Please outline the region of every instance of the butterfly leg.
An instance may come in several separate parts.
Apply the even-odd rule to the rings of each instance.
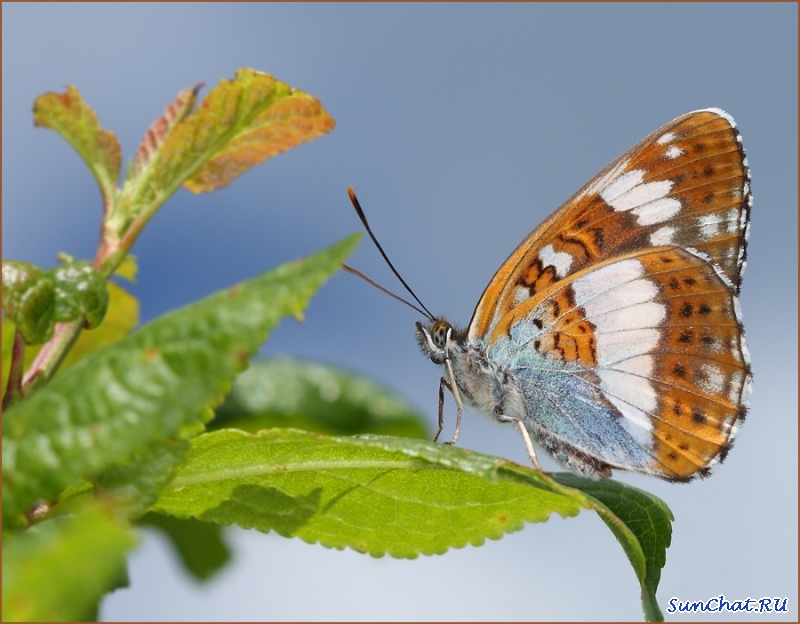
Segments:
[[[526,450],[536,470],[540,472],[545,472],[538,461],[532,441],[528,432],[522,420],[501,414],[496,417],[500,422],[509,423],[513,422],[517,425],[523,438]]]
[[[444,377],[440,378],[439,397],[438,424],[438,429],[433,439],[436,442],[444,427],[444,389],[446,388],[451,391],[458,405],[456,428],[452,439],[444,444],[455,444],[460,431],[461,415],[463,408],[460,404],[460,396],[456,393],[448,380]]]
[[[460,432],[461,419],[463,410],[463,404],[456,384],[452,367],[449,359],[446,359],[445,364],[448,373],[448,377],[442,377],[440,381],[439,394],[439,400],[438,429],[433,441],[437,441],[444,425],[444,388],[446,387],[452,394],[457,405],[457,417],[455,430],[452,439],[444,444],[452,445],[456,443]]]
[[[439,399],[438,404],[438,429],[433,439],[434,442],[438,441],[438,438],[442,431],[444,426],[444,388],[447,387],[450,389],[446,378],[442,377],[440,381],[439,391],[438,395]]]

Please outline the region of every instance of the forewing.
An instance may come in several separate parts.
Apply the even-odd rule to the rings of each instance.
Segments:
[[[740,419],[744,417],[751,385],[749,358],[735,293],[726,275],[702,255],[670,246],[636,251],[592,266],[548,286],[515,308],[497,323],[488,341],[490,352],[500,344],[506,360],[518,363],[517,378],[526,378],[526,387],[532,393],[528,406],[530,421],[566,447],[613,466],[650,472],[669,479],[682,480],[707,473],[709,467],[726,456]],[[552,390],[570,387],[594,400],[576,409],[573,393],[557,393]],[[645,465],[631,466],[617,458],[636,456],[641,450],[651,458]],[[617,429],[605,435],[616,443],[586,444],[598,430],[609,431],[609,426]],[[529,370],[533,361],[541,370]],[[538,357],[524,356],[532,350]],[[569,383],[558,376],[570,376]]]
[[[698,250],[728,278],[737,294],[745,264],[751,197],[748,167],[740,135],[731,116],[717,108],[689,113],[665,125],[632,148],[596,176],[526,238],[503,264],[485,290],[475,310],[469,329],[469,338],[478,340],[491,334],[499,322],[514,308],[562,280],[598,262],[655,247],[669,245]]]

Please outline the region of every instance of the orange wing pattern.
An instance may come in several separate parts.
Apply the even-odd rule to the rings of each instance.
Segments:
[[[607,259],[658,246],[673,246],[699,251],[717,266],[738,292],[745,263],[751,198],[748,167],[740,136],[731,117],[716,108],[686,114],[656,131],[620,157],[596,176],[526,238],[504,263],[487,286],[476,308],[469,326],[469,338],[476,340],[490,335],[505,316],[536,294],[584,268]]]

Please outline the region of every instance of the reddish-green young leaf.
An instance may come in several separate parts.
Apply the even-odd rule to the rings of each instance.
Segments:
[[[228,185],[232,180],[268,158],[330,131],[335,123],[316,99],[285,84],[264,73],[244,68],[231,80],[224,80],[209,93],[193,113],[178,121],[192,106],[193,94],[182,93],[145,139],[135,166],[119,192],[113,207],[105,216],[103,227],[104,236],[102,245],[95,257],[95,264],[105,276],[114,271],[149,220],[166,200],[182,186],[195,193],[206,192]]]
[[[121,166],[121,150],[118,140],[112,132],[102,129],[95,113],[84,101],[76,88],[70,84],[64,94],[49,92],[37,98],[34,104],[34,125],[50,128],[57,132],[68,141],[86,163],[98,182],[105,205],[110,207]]]
[[[175,99],[167,107],[164,112],[148,129],[138,148],[135,159],[134,168],[135,175],[140,175],[145,167],[149,165],[153,156],[178,124],[191,112],[195,105],[197,93],[204,83],[200,83],[194,87],[182,90]]]
[[[334,121],[322,107],[318,100],[307,94],[297,90],[267,74],[248,69],[238,70],[235,80],[224,80],[208,94],[194,114],[184,120],[166,140],[159,153],[159,174],[155,174],[153,181],[154,190],[168,190],[177,182],[194,193],[208,192],[227,185],[234,179],[268,158],[326,133],[334,127]]]

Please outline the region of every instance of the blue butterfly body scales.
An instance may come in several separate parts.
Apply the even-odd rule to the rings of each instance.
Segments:
[[[500,339],[487,348],[479,343],[471,343],[452,350],[451,359],[455,379],[462,397],[475,412],[504,423],[512,419],[522,421],[535,442],[547,449],[556,460],[574,470],[590,477],[606,476],[610,467],[624,467],[646,472],[653,459],[625,428],[625,422],[614,407],[605,400],[599,388],[599,382],[586,380],[592,374],[572,362],[562,362],[556,367],[551,359],[524,345],[520,347],[513,339]]]

